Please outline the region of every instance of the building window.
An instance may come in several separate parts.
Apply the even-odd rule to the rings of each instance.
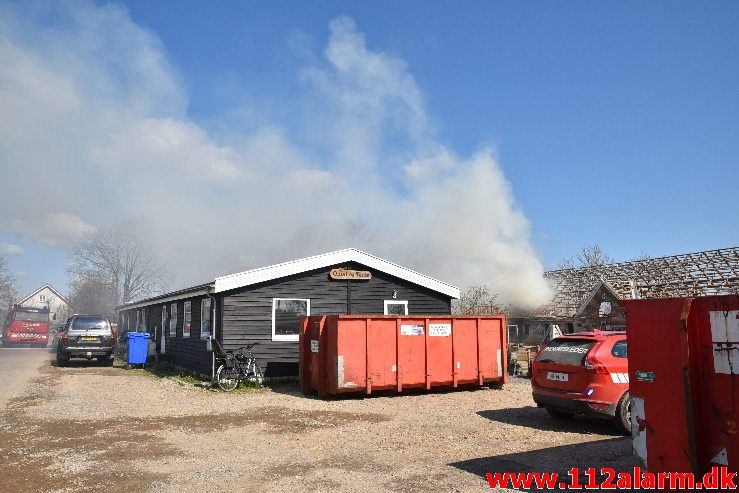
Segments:
[[[191,318],[192,314],[191,311],[191,301],[184,302],[183,321],[183,328],[182,337],[190,337],[191,325]]]
[[[272,325],[272,340],[277,341],[297,341],[299,338],[299,317],[310,315],[310,299],[297,299],[273,298]]]
[[[178,319],[178,308],[177,303],[172,303],[170,309],[169,331],[170,337],[176,337],[176,331]]]
[[[388,300],[384,300],[384,315],[408,315],[408,301]]]
[[[148,330],[146,316],[146,311],[145,307],[144,309],[137,310],[136,329],[137,332],[147,332]]]
[[[211,330],[212,325],[211,310],[212,301],[209,297],[201,301],[201,339],[203,339],[211,336]]]
[[[42,302],[46,302],[47,300],[46,296],[44,295],[40,295],[39,297],[39,301]]]
[[[166,328],[167,316],[167,307],[166,305],[162,305],[161,320],[161,332],[160,334],[163,338],[165,333]]]

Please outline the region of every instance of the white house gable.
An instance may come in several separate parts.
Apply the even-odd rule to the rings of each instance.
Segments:
[[[63,323],[66,319],[68,312],[68,303],[65,297],[50,285],[46,284],[17,302],[17,304],[28,307],[39,308],[49,307],[50,313],[50,318],[53,322]]]

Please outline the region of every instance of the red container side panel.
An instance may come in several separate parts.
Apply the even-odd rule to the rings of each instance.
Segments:
[[[420,317],[334,315],[303,318],[300,345],[300,373],[304,392],[317,392],[322,396],[356,392],[370,393],[379,390],[394,390],[401,393],[404,389],[419,388],[430,389],[470,384],[503,383],[507,382],[505,317]]]
[[[635,418],[637,422],[632,428],[635,455],[651,472],[690,471],[694,451],[690,448],[693,423],[688,417],[686,403],[689,398],[690,386],[684,379],[688,365],[687,333],[682,327],[690,301],[683,299],[661,299],[657,300],[643,300],[650,303],[625,301],[629,358],[629,389],[632,400],[632,422]]]
[[[711,466],[724,465],[732,467],[734,471],[739,471],[739,390],[739,295],[718,297],[696,298],[693,302],[689,322],[695,327],[699,337],[691,339],[691,352],[696,355],[695,363],[691,366],[695,369],[694,379],[700,383],[699,392],[694,392],[698,422],[696,428],[699,462],[699,468],[703,471],[709,470]]]
[[[739,296],[725,296],[625,301],[628,334],[630,390],[632,398],[632,429],[635,458],[653,472],[683,471],[704,474],[716,466],[726,466],[735,471],[739,468],[739,436],[737,432],[739,383]]]

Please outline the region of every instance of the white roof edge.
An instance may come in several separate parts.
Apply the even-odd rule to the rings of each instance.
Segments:
[[[460,289],[456,287],[399,265],[353,248],[345,249],[246,271],[216,278],[214,292],[218,293],[313,270],[318,269],[345,262],[356,262],[415,284],[457,299],[460,297]]]

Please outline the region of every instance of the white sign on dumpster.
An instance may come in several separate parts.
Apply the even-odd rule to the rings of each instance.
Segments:
[[[401,327],[401,335],[408,335],[412,336],[417,335],[424,335],[424,326],[419,324],[402,324]]]
[[[320,352],[319,351],[319,340],[312,339],[311,342],[311,352],[316,353]]]
[[[433,336],[442,337],[451,335],[452,328],[452,324],[429,324],[429,336]]]

